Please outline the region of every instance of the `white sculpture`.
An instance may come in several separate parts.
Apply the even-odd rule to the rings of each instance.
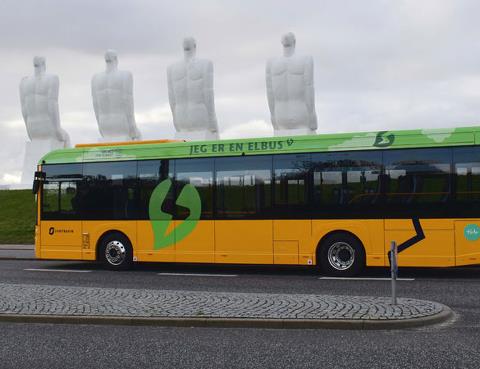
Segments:
[[[196,43],[194,39],[190,37],[184,39],[183,43],[184,55],[184,60],[169,66],[167,70],[169,101],[173,117],[173,121],[176,131],[175,137],[181,139],[199,140],[206,139],[218,139],[218,129],[214,103],[213,76],[213,64],[210,60],[200,59],[196,59]]]
[[[40,158],[49,151],[62,148],[69,147],[70,143],[69,135],[62,129],[60,124],[58,103],[59,89],[59,78],[55,75],[46,74],[46,67],[45,58],[37,56],[33,58],[34,70],[34,76],[24,77],[19,85],[22,114],[30,141],[26,143],[25,155],[22,176],[22,185],[31,184],[36,166]]]
[[[133,92],[133,79],[132,74],[128,71],[122,71],[118,70],[118,60],[117,53],[113,50],[107,50],[105,54],[106,71],[94,75],[91,84],[93,104],[96,118],[102,138],[101,140],[107,142],[122,141],[141,140],[141,135],[136,125],[134,113]]]
[[[275,136],[280,136],[296,134],[315,134],[317,127],[317,119],[315,109],[314,84],[313,71],[313,58],[310,56],[294,56],[296,41],[294,33],[287,33],[282,37],[281,41],[284,53],[283,57],[268,59],[266,67],[266,81],[268,102],[271,115],[271,119],[274,130]]]

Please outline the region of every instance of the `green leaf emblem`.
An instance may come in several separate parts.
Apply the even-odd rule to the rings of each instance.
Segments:
[[[193,185],[188,184],[183,187],[176,201],[177,205],[187,208],[190,212],[189,216],[173,230],[166,234],[172,219],[172,215],[161,210],[166,197],[172,185],[171,179],[166,179],[157,185],[150,198],[149,205],[149,215],[154,236],[154,249],[158,250],[169,246],[176,242],[178,242],[186,237],[193,231],[197,224],[201,213],[201,201],[199,193]]]

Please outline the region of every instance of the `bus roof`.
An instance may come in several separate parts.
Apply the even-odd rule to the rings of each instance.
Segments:
[[[49,164],[83,162],[156,159],[228,156],[235,156],[280,153],[325,152],[361,150],[370,150],[387,149],[474,145],[480,143],[480,127],[464,127],[460,128],[451,128],[412,130],[324,134],[301,136],[273,137],[184,142],[180,141],[170,140],[77,145],[76,148],[56,150],[47,154],[40,160],[39,164]]]

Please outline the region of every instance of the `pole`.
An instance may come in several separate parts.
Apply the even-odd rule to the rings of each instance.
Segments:
[[[395,241],[391,241],[390,255],[391,273],[391,277],[392,299],[392,304],[395,305],[397,304],[396,287],[396,283],[398,271],[397,256],[398,258],[397,246]]]

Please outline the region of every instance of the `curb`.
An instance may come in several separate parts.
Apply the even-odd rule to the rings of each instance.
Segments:
[[[372,330],[412,328],[441,323],[453,317],[453,311],[444,304],[442,312],[431,316],[411,319],[383,320],[348,320],[322,319],[318,320],[300,319],[273,319],[231,318],[211,318],[207,317],[197,318],[133,317],[109,316],[41,315],[0,314],[0,322],[21,323],[79,324],[106,325],[149,326],[182,327],[240,328],[292,329],[330,329],[353,330]]]
[[[36,260],[35,254],[35,250],[34,245],[26,244],[0,244],[0,260]]]
[[[34,251],[35,249],[35,245],[31,244],[0,244],[0,250],[19,250]]]

